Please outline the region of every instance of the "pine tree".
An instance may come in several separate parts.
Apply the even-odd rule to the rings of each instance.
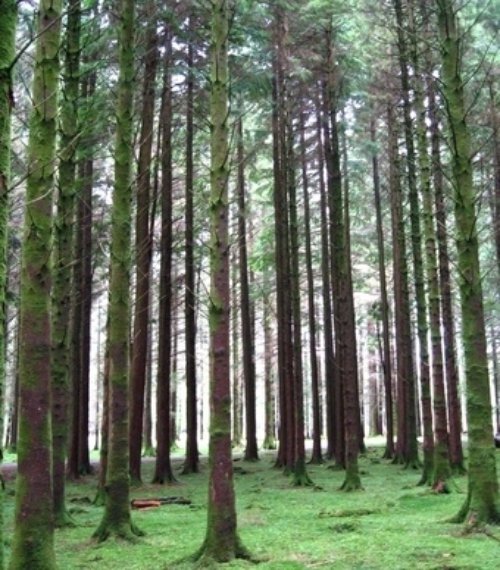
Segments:
[[[443,94],[446,102],[452,166],[452,175],[455,209],[456,238],[464,349],[469,430],[468,496],[455,520],[471,526],[487,522],[500,523],[498,484],[492,433],[491,408],[481,276],[480,270],[476,204],[476,193],[474,189],[470,135],[467,123],[467,112],[461,68],[460,34],[457,28],[457,18],[453,0],[437,0],[438,21],[441,44]]]
[[[32,568],[46,570],[55,569],[53,500],[52,487],[51,374],[51,328],[50,295],[52,243],[52,214],[54,187],[54,168],[58,102],[59,58],[62,2],[58,0],[47,2],[41,0],[39,10],[32,98],[33,102],[28,151],[28,172],[21,274],[19,381],[20,412],[18,443],[18,469],[16,483],[16,502],[15,527],[10,564],[11,570]]]
[[[106,477],[106,496],[104,517],[93,536],[101,542],[112,535],[131,540],[139,532],[131,522],[129,492],[128,415],[129,329],[130,309],[129,304],[130,270],[131,181],[134,68],[134,32],[135,10],[134,0],[122,0],[119,39],[119,64],[118,97],[116,113],[115,168],[112,214],[111,257],[109,296],[109,330],[108,346],[110,362],[109,383],[110,396],[109,407],[109,423],[110,427],[108,461]]]

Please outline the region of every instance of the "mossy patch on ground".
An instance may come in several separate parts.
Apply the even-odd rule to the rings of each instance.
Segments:
[[[273,467],[273,455],[261,451],[262,461],[255,463],[237,462],[246,472],[235,473],[239,533],[244,545],[260,561],[259,568],[278,570],[318,568],[341,570],[423,569],[497,570],[500,553],[500,527],[491,527],[486,534],[461,534],[461,527],[446,522],[461,507],[467,487],[466,477],[454,480],[456,491],[447,495],[431,494],[417,485],[420,474],[382,460],[376,464],[371,459],[384,453],[381,448],[371,448],[368,455],[360,458],[360,467],[369,468],[370,477],[363,480],[364,491],[344,493],[338,490],[345,474],[328,468],[328,464],[307,466],[310,476],[322,492],[315,491],[313,487],[293,487],[291,479]],[[199,548],[205,536],[208,471],[204,460],[201,474],[182,476],[180,453],[173,466],[180,484],[173,486],[146,485],[132,489],[132,498],[181,496],[193,501],[190,505],[173,504],[143,511],[132,511],[133,522],[147,534],[135,544],[111,540],[97,545],[90,537],[102,518],[102,508],[88,503],[95,496],[96,480],[93,476],[68,485],[68,505],[73,507],[78,527],[56,531],[56,555],[60,570],[92,569],[107,570],[158,570],[171,568],[188,569],[192,567],[188,562],[177,564],[179,560],[185,560]],[[6,547],[8,551],[13,523],[13,497],[6,493]],[[252,561],[236,560],[223,566],[230,568],[254,568]],[[151,481],[154,463],[148,457],[144,464],[144,481]],[[8,488],[13,488],[13,481],[8,481]],[[500,451],[496,458],[500,464]]]

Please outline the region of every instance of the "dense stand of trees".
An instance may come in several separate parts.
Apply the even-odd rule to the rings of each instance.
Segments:
[[[499,426],[500,145],[497,86],[500,63],[490,47],[496,39],[493,7],[447,0],[393,0],[367,12],[364,0],[261,3],[257,1],[165,2],[122,0],[118,16],[105,2],[41,1],[37,11],[21,5],[15,50],[17,3],[0,0],[0,379],[8,447],[17,450],[16,520],[10,568],[54,568],[53,527],[74,523],[65,506],[65,478],[90,474],[89,434],[100,446],[100,476],[96,503],[105,505],[96,540],[140,535],[130,516],[130,480],[140,486],[142,452],[155,453],[154,484],[175,483],[170,454],[174,445],[185,446],[182,474],[196,474],[207,435],[210,468],[207,531],[197,558],[219,562],[250,556],[238,536],[232,472],[232,448],[243,446],[244,460],[259,461],[259,449],[277,449],[275,466],[291,476],[292,484],[309,486],[307,439],[312,439],[311,463],[331,461],[346,474],[341,490],[362,489],[358,460],[367,436],[385,434],[384,458],[419,471],[419,483],[450,493],[449,477],[467,469],[469,495],[455,519],[470,526],[500,521],[498,486],[492,435]],[[375,30],[369,51],[363,43],[367,26]],[[15,216],[14,201],[24,207],[24,227]],[[468,434],[468,463],[461,445],[464,428]],[[21,267],[11,252],[22,243]]]

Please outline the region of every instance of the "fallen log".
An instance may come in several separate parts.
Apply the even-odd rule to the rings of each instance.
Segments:
[[[164,497],[160,498],[140,499],[133,499],[131,502],[131,507],[135,509],[144,509],[155,508],[159,507],[163,505],[176,504],[185,505],[189,505],[193,502],[187,498],[181,497]]]

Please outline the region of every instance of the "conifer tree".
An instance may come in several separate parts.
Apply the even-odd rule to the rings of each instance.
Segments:
[[[93,537],[100,541],[106,540],[111,535],[131,540],[140,532],[131,522],[129,493],[128,413],[129,335],[130,310],[129,301],[131,254],[130,236],[131,214],[131,186],[134,73],[134,35],[135,5],[134,0],[122,0],[120,13],[118,98],[116,110],[115,173],[112,213],[108,340],[109,367],[109,449],[107,461],[105,510],[103,518]]]
[[[19,376],[19,399],[18,469],[16,483],[15,527],[10,564],[12,570],[32,568],[46,570],[55,569],[53,500],[52,485],[51,374],[51,317],[50,304],[54,175],[56,128],[58,105],[59,57],[62,4],[61,0],[41,1],[39,7],[32,100],[33,108],[30,121],[27,190],[24,225],[21,276]]]
[[[491,408],[481,276],[479,261],[479,249],[476,204],[476,194],[473,181],[471,142],[467,119],[468,112],[465,102],[464,85],[461,69],[461,40],[453,0],[437,0],[439,33],[441,44],[443,94],[446,102],[452,167],[452,179],[454,194],[458,274],[461,304],[467,399],[467,412],[469,427],[468,495],[455,520],[471,526],[486,522],[496,523],[500,522],[498,483],[492,434]]]

